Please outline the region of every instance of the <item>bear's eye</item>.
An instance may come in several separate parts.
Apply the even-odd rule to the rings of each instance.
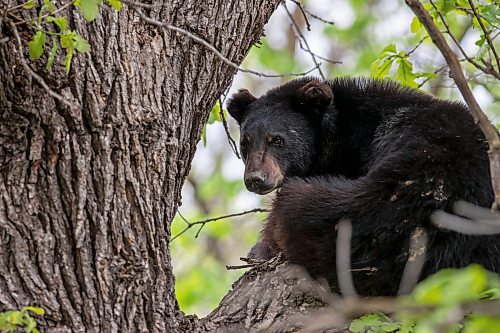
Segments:
[[[272,140],[272,144],[282,147],[284,144],[284,140],[283,138],[279,136],[275,136]]]

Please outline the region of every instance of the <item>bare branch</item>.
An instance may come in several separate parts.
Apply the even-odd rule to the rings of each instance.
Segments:
[[[159,21],[147,16],[138,8],[146,4],[142,4],[133,2],[123,1],[125,3],[131,6],[134,10],[141,18],[143,20],[149,24],[175,31],[180,33],[203,45],[213,52],[218,58],[228,65],[241,72],[250,73],[262,77],[274,77],[297,76],[302,76],[306,75],[319,68],[321,64],[315,63],[316,66],[305,72],[299,73],[271,74],[264,73],[249,69],[243,69],[223,55],[219,50],[209,43],[203,39],[184,29],[174,26],[170,24]]]
[[[410,240],[409,254],[400,283],[398,294],[399,295],[409,294],[418,282],[421,272],[425,262],[426,250],[428,241],[427,232],[423,228],[417,227],[412,233]]]
[[[493,188],[495,195],[495,201],[494,208],[500,207],[500,141],[496,130],[489,121],[479,106],[472,93],[462,72],[460,64],[456,56],[450,48],[444,37],[434,23],[431,17],[418,0],[405,0],[407,4],[425,27],[432,40],[441,52],[447,63],[450,69],[450,73],[467,104],[470,112],[483,132],[489,144],[490,149],[489,153],[490,161],[490,168]]]
[[[483,235],[500,234],[500,224],[495,225],[490,223],[486,223],[482,220],[478,220],[474,221],[441,211],[435,211],[431,216],[431,221],[437,226],[441,228],[450,230],[464,234],[473,235]]]
[[[306,13],[313,18],[317,20],[326,24],[333,25],[335,25],[336,24],[332,21],[327,20],[311,12],[300,3],[299,1],[295,0],[289,0],[294,3],[298,6],[300,6],[302,11]]]
[[[316,60],[316,56],[311,50],[307,41],[305,37],[300,30],[300,28],[294,18],[290,11],[288,9],[285,2],[281,2],[291,22],[295,32],[298,38],[301,48],[311,55],[311,60],[312,58],[314,65],[315,63],[315,69],[317,69],[322,79],[325,80],[325,77],[322,71],[320,66],[321,64]],[[302,46],[302,42],[303,44],[305,46]]]
[[[252,264],[235,265],[226,265],[226,270],[235,270],[249,268],[253,267],[257,265],[257,263],[250,263]]]
[[[40,76],[32,70],[26,62],[23,53],[23,48],[19,34],[17,29],[14,23],[9,20],[9,23],[13,33],[17,41],[19,57],[21,61],[23,67],[28,73],[31,76],[48,92],[48,94],[67,106],[72,109],[76,108],[80,108],[80,106],[77,102],[73,103],[69,101],[62,96],[51,89],[41,76]]]
[[[219,97],[219,103],[220,109],[219,107],[219,112],[226,135],[230,146],[233,151],[238,159],[242,159],[241,158],[238,152],[238,146],[231,136],[229,130],[226,118],[223,109],[223,102]]]
[[[131,6],[136,7],[151,9],[160,8],[164,6],[164,3],[160,3],[150,4],[138,2],[132,1],[121,1]]]
[[[494,224],[500,225],[500,216],[496,214],[490,210],[473,204],[465,201],[457,201],[453,207],[453,211],[457,214],[471,219],[478,220],[488,220],[495,221]]]
[[[236,217],[252,213],[261,212],[268,212],[268,209],[257,208],[239,213],[235,213],[216,217],[193,222],[189,222],[179,211],[178,213],[181,218],[187,225],[182,231],[175,236],[171,238],[171,243],[175,239],[183,234],[188,230],[192,228],[193,226],[200,225],[200,226],[195,236],[197,238],[203,227],[208,223],[215,221],[232,217]]]
[[[54,15],[62,11],[67,8],[74,3],[71,1],[54,10],[53,12],[47,13],[41,16],[35,18],[27,19],[15,22],[15,25],[19,25],[29,23],[34,21],[43,19],[49,16],[50,16]]]
[[[350,220],[342,219],[337,225],[336,255],[337,277],[339,288],[344,297],[358,297],[354,284],[351,272],[351,250],[352,224]]]
[[[407,52],[406,51],[406,56],[409,56],[416,51],[417,48],[428,38],[429,38],[428,34],[427,36],[424,36],[417,44],[414,48]]]
[[[306,24],[306,27],[308,31],[312,31],[311,30],[310,24],[308,20],[304,9],[302,5],[299,1],[291,0],[297,6],[301,12],[303,16],[304,20]]]

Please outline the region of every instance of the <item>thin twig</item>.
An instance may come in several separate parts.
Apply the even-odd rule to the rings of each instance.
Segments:
[[[302,5],[299,1],[293,0],[291,0],[299,9],[301,12],[305,22],[307,30],[310,31],[311,31],[311,27],[306,15],[305,11]]]
[[[472,1],[468,0],[469,4],[470,5],[475,17],[479,23],[482,30],[485,38],[490,48],[493,53],[497,66],[497,70],[500,71],[500,61],[497,53],[495,47],[490,39],[489,33],[486,29],[480,16],[476,10],[474,5]]]
[[[282,2],[282,6],[283,6],[291,22],[295,32],[297,36],[302,49],[303,49],[308,53],[310,54],[316,69],[317,69],[322,79],[325,80],[325,77],[322,71],[320,66],[321,64],[316,60],[316,56],[311,50],[308,43],[306,38],[305,37],[302,33],[299,27],[290,11],[288,9],[285,2]],[[305,47],[305,48],[301,46],[303,41]]]
[[[417,44],[414,48],[407,52],[406,51],[406,56],[409,56],[416,51],[416,50],[425,40],[425,39],[429,38],[428,34],[427,36],[424,36]]]
[[[23,7],[29,2],[22,3],[18,5],[11,7],[9,7],[10,3],[10,0],[7,3],[3,13],[3,16],[6,16],[6,13],[9,12],[15,11],[19,9],[23,9]]]
[[[399,295],[409,294],[418,282],[421,272],[425,262],[426,251],[428,239],[426,231],[422,228],[418,227],[411,233],[410,240],[409,253],[408,257],[400,283],[398,294]]]
[[[300,7],[302,8],[301,10],[303,11],[313,18],[327,24],[331,25],[335,25],[336,24],[332,21],[327,20],[311,12],[306,8],[303,6]],[[295,0],[289,0],[291,1],[299,6],[300,5],[301,5],[299,1]]]
[[[253,267],[257,265],[256,263],[251,263],[253,264],[236,265],[227,265],[225,266],[227,270],[233,270],[249,268]]]
[[[337,275],[338,284],[341,294],[345,297],[358,297],[354,284],[351,272],[351,251],[352,225],[351,221],[347,219],[342,219],[337,225],[336,255]]]
[[[444,65],[440,67],[433,72],[434,74],[438,74],[449,66],[446,65]],[[426,77],[418,86],[418,88],[420,88],[432,78],[430,77]]]
[[[476,121],[484,134],[489,144],[489,152],[491,179],[493,188],[495,195],[494,209],[500,207],[500,142],[498,133],[486,116],[482,111],[470,89],[464,76],[459,62],[456,56],[450,48],[444,37],[434,23],[431,17],[418,0],[405,0],[407,5],[411,8],[414,13],[419,19],[426,29],[436,47],[440,50],[448,65],[450,70],[450,74],[455,82],[469,108],[469,111]]]
[[[490,210],[483,207],[480,207],[471,203],[464,201],[459,201],[454,204],[453,209],[454,213],[475,220],[489,220],[493,224],[500,225],[500,216]]]
[[[32,21],[39,20],[43,19],[49,16],[54,15],[62,11],[67,8],[74,3],[72,2],[74,1],[70,1],[59,8],[53,11],[54,12],[47,13],[39,17],[34,18],[30,19],[27,19],[15,22],[15,25],[19,25],[32,22]]]
[[[443,15],[439,10],[435,4],[433,0],[430,0],[431,5],[432,5],[438,14],[442,22],[445,27],[447,33],[451,38],[456,46],[457,46],[461,53],[467,60],[470,63],[480,70],[497,78],[500,79],[500,72],[498,72],[493,69],[483,66],[473,59],[469,57],[461,45],[452,32]],[[432,24],[435,25],[430,16],[425,9],[422,9],[426,12],[430,19]],[[443,40],[446,44],[446,41],[443,36]],[[414,2],[413,0],[409,2]],[[431,35],[432,40],[434,40]],[[408,4],[408,1],[405,2]],[[427,26],[426,29],[428,31]]]
[[[494,23],[482,14],[478,13],[480,17],[488,23],[492,28],[496,30],[500,30],[500,27]],[[472,16],[474,16],[474,13],[470,9],[460,6],[456,6],[457,11],[458,10],[461,10]]]
[[[202,228],[208,223],[219,220],[234,217],[236,217],[252,213],[261,212],[268,212],[268,209],[256,208],[254,209],[238,213],[236,213],[220,216],[193,222],[189,222],[179,211],[178,213],[181,218],[186,224],[187,226],[179,233],[176,236],[172,237],[171,242],[175,239],[183,234],[188,230],[194,226],[199,225],[200,225],[200,227],[195,236],[195,238],[197,238]]]
[[[230,134],[227,122],[223,109],[223,103],[219,97],[219,103],[220,109],[219,107],[219,112],[226,135],[230,146],[233,151],[238,159],[242,159],[241,158],[238,152],[238,146]]]
[[[150,24],[153,25],[175,31],[187,36],[193,40],[203,45],[213,52],[218,58],[228,65],[241,72],[250,73],[262,77],[274,77],[297,76],[302,76],[306,75],[310,73],[319,67],[322,63],[316,64],[316,66],[305,72],[299,73],[271,74],[264,73],[249,69],[243,69],[223,55],[219,50],[209,43],[203,39],[184,29],[174,26],[170,24],[159,21],[147,16],[138,8],[137,3],[133,3],[126,1],[122,1],[129,5],[137,12],[141,19]]]
[[[267,262],[267,260],[255,258],[240,257],[239,259],[244,262],[251,264],[260,264],[266,262]]]
[[[165,3],[148,4],[139,2],[129,1],[121,1],[131,6],[139,7],[148,9],[152,9],[159,8],[165,5],[163,4]]]
[[[437,227],[441,228],[454,231],[460,233],[470,235],[485,235],[500,234],[500,223],[495,223],[487,222],[483,220],[471,220],[460,217],[456,215],[450,214],[443,211],[435,211],[431,216],[431,220]]]
[[[18,47],[19,57],[21,61],[23,67],[28,73],[31,76],[49,93],[49,95],[53,97],[58,100],[72,109],[81,107],[78,103],[73,103],[69,101],[59,94],[53,91],[43,79],[43,78],[33,71],[26,62],[23,53],[23,49],[20,37],[17,29],[14,23],[9,20],[10,25],[13,33],[17,41]]]

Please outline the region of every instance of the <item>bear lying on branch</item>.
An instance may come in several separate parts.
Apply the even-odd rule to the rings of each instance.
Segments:
[[[406,88],[394,82],[357,78],[342,78],[326,81],[308,77],[291,81],[257,98],[242,89],[228,101],[228,112],[240,125],[240,145],[245,167],[244,182],[250,191],[263,195],[279,188],[261,235],[261,241],[252,248],[249,257],[267,259],[282,251],[290,262],[303,265],[313,277],[325,277],[332,289],[338,291],[336,272],[336,225],[342,218],[352,221],[351,268],[356,289],[363,296],[395,295],[409,255],[410,234],[417,228],[424,228],[428,235],[424,266],[420,275],[420,280],[444,267],[463,267],[471,263],[477,263],[494,272],[500,272],[500,235],[475,236],[462,234],[438,228],[431,223],[430,215],[437,210],[451,212],[455,202],[464,200],[479,206],[490,207],[494,199],[490,178],[487,143],[483,134],[463,104],[442,100],[413,89]]]

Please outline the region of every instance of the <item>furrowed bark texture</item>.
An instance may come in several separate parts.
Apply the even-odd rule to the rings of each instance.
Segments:
[[[169,251],[170,225],[179,203],[181,188],[188,171],[204,123],[216,99],[229,84],[234,71],[204,47],[184,35],[150,25],[140,20],[133,10],[125,6],[119,13],[102,7],[100,17],[91,23],[85,22],[76,9],[66,13],[70,26],[80,32],[91,43],[91,52],[74,57],[70,74],[66,75],[61,65],[64,55],[59,53],[56,67],[50,72],[43,69],[43,60],[31,64],[56,93],[81,105],[81,109],[70,109],[50,96],[22,67],[14,38],[5,19],[0,28],[11,39],[0,46],[0,310],[18,309],[29,304],[46,309],[43,331],[106,332],[171,332],[197,330],[201,325],[196,318],[186,318],[179,310],[174,294],[174,282]],[[230,59],[239,63],[262,32],[263,26],[278,4],[279,0],[182,0],[173,0],[156,9],[143,11],[151,17],[187,30],[207,40]],[[18,25],[24,47],[27,51],[27,26]],[[9,1],[1,0],[0,13]],[[10,0],[11,7],[22,3]]]
[[[252,269],[244,274],[238,281],[233,284],[233,290],[224,298],[213,312],[203,319],[203,330],[208,331],[239,332],[294,332],[306,330],[316,324],[318,309],[324,306],[324,299],[330,297],[330,290],[328,286],[321,286],[308,275],[304,268],[286,263],[280,255],[271,260]],[[318,332],[348,332],[343,321],[338,328],[319,329]]]

